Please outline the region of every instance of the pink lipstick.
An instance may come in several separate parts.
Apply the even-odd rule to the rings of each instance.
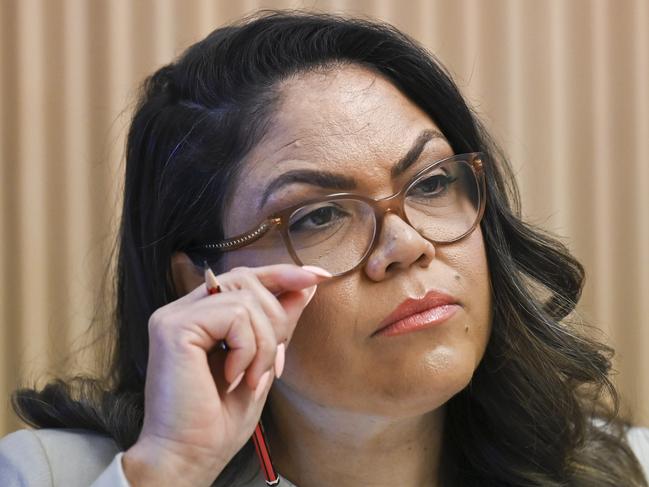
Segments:
[[[378,325],[379,326],[372,336],[393,336],[431,327],[442,323],[449,319],[459,310],[460,306],[455,298],[439,291],[431,290],[423,298],[417,299],[409,298],[404,301]]]

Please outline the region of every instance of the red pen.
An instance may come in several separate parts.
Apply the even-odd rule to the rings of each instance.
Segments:
[[[271,459],[269,450],[263,429],[261,421],[259,421],[252,437],[256,452],[260,462],[265,479],[267,485],[279,485],[280,481],[279,477],[274,468]],[[205,279],[207,290],[210,295],[221,292],[220,286],[213,272],[205,262]],[[225,340],[221,340],[220,345],[223,350],[228,352],[229,348]]]

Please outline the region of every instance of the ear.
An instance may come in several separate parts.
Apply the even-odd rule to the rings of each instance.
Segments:
[[[174,252],[171,257],[171,269],[174,286],[179,297],[188,293],[200,285],[204,282],[204,276],[201,271],[184,252]]]

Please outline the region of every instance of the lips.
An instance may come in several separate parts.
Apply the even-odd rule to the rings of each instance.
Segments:
[[[414,315],[436,308],[443,308],[458,304],[458,300],[452,296],[437,290],[430,290],[423,298],[417,299],[409,298],[405,300],[379,324],[377,329],[372,333],[372,337],[376,335],[398,322]]]

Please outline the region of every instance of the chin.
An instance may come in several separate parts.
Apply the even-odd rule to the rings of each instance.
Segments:
[[[382,380],[376,391],[374,399],[367,398],[366,407],[374,409],[366,412],[380,415],[394,417],[411,417],[425,414],[441,407],[455,395],[467,387],[473,377],[475,360],[473,354],[459,354],[447,349],[444,353],[430,354],[430,362],[413,368],[410,374],[404,373],[403,367],[395,371],[388,381]]]

